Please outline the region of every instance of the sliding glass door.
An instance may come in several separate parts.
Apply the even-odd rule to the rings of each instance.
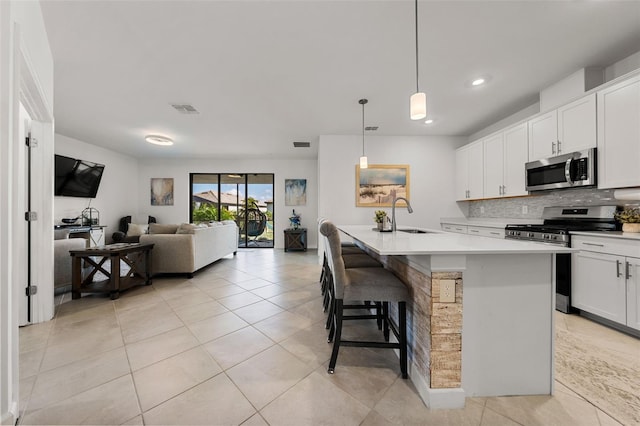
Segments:
[[[239,242],[239,247],[259,247],[274,248],[274,220],[273,202],[274,174],[211,173],[190,173],[191,201],[190,212],[191,222],[204,222],[224,220],[234,220],[240,229]]]

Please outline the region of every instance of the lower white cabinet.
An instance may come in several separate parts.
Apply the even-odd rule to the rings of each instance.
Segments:
[[[473,235],[484,236],[494,238],[504,238],[504,228],[495,228],[480,226],[468,226],[468,234]]]
[[[464,225],[442,223],[441,226],[444,231],[457,233],[466,234],[468,233],[468,226]]]
[[[489,237],[494,238],[504,238],[505,234],[504,232],[504,228],[498,228],[487,226],[480,226],[464,225],[445,223],[441,223],[441,227],[443,231],[465,234]]]
[[[586,237],[576,236],[573,240],[572,247],[581,249],[579,253],[572,253],[572,306],[623,325],[640,330],[640,293],[638,275],[640,271],[640,258],[626,255],[631,254],[637,255],[640,245],[639,241],[620,240],[609,238]]]

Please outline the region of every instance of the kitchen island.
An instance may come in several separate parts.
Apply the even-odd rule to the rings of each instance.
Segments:
[[[574,250],[557,246],[450,233],[425,229],[408,232],[378,232],[370,226],[348,225],[337,227],[346,235],[345,240],[351,239],[395,273],[410,289],[412,300],[407,306],[410,365],[410,377],[427,406],[434,408],[459,408],[464,406],[465,397],[553,394],[553,373],[555,285],[555,253],[570,252]]]

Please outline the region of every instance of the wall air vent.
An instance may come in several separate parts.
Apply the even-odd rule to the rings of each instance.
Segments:
[[[293,145],[295,148],[309,148],[310,146],[310,142],[304,141],[295,141],[294,140]]]
[[[365,129],[367,131],[377,131],[379,127],[377,126],[366,126]]]
[[[199,114],[199,112],[196,108],[189,104],[171,104],[171,106],[179,112],[183,114]]]

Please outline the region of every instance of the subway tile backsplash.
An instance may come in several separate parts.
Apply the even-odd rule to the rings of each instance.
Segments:
[[[543,192],[538,195],[532,195],[524,197],[473,201],[469,201],[469,217],[484,218],[528,218],[537,219],[541,218],[544,206],[560,206],[609,205],[622,205],[629,204],[629,201],[622,201],[614,199],[614,189],[603,190],[593,189],[566,189],[555,191]],[[524,209],[528,212],[523,213]]]

